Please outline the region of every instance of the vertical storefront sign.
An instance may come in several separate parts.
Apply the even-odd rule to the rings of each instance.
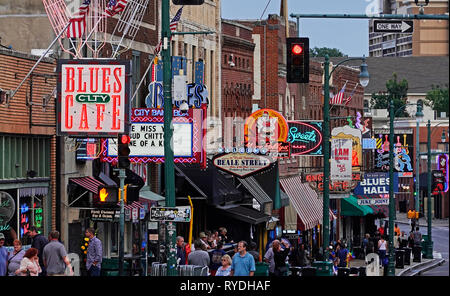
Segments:
[[[352,139],[331,139],[331,151],[330,174],[330,179],[334,181],[339,181],[352,180]]]
[[[396,129],[394,135],[394,172],[405,173],[414,172],[413,164],[414,154],[413,143],[414,145],[413,133],[413,129]],[[375,129],[374,132],[376,141],[375,160],[375,169],[382,171],[389,171],[389,152],[390,148],[389,137],[389,129]]]
[[[342,127],[333,128],[331,135],[332,135],[332,139],[352,139],[352,171],[360,171],[362,164],[362,141],[361,130],[346,125]]]

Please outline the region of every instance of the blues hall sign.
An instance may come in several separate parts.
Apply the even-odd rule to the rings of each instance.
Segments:
[[[295,156],[302,155],[317,156],[321,156],[323,152],[322,151],[323,136],[322,135],[322,121],[288,121],[289,128],[287,141],[291,146],[291,155]]]

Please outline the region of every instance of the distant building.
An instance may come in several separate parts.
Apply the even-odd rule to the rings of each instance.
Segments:
[[[374,57],[382,57],[395,56],[399,57],[412,56],[448,56],[449,52],[448,41],[448,21],[440,20],[413,20],[414,32],[402,34],[396,33],[375,33],[373,28],[374,26],[374,20],[369,20],[369,56]],[[414,1],[388,0],[378,0],[379,13],[388,14],[419,14],[419,8]],[[449,10],[448,1],[440,0],[430,0],[428,5],[424,7],[424,14],[448,14]]]

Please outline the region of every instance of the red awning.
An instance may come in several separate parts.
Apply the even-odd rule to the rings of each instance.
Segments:
[[[280,183],[283,190],[289,197],[291,204],[295,209],[298,215],[305,227],[305,230],[311,229],[317,225],[322,224],[323,214],[323,202],[322,198],[319,198],[316,192],[307,184],[302,182],[300,176],[290,178],[280,179]],[[329,217],[331,221],[337,218],[330,209],[329,211]]]
[[[74,183],[86,189],[95,194],[96,194],[100,193],[98,191],[99,186],[105,186],[105,184],[97,180],[92,177],[88,176],[85,177],[71,178],[70,177],[69,181]]]

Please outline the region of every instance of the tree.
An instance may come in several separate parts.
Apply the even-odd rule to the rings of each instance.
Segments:
[[[315,47],[311,49],[310,54],[313,57],[325,57],[325,56],[327,53],[329,57],[342,57],[346,56],[340,50],[336,48],[331,48],[323,47],[321,48]]]
[[[439,113],[442,112],[447,112],[448,114],[449,100],[449,89],[447,84],[443,87],[435,85],[432,85],[432,90],[428,91],[424,101],[425,105],[430,106],[431,108]]]
[[[397,78],[397,74],[393,72],[392,79],[386,82],[386,92],[382,92],[377,94],[372,93],[371,104],[371,108],[376,109],[387,109],[389,113],[389,105],[391,98],[394,103],[394,112],[396,112],[395,117],[410,117],[405,107],[407,99],[408,86],[408,82],[404,79],[398,83]]]

